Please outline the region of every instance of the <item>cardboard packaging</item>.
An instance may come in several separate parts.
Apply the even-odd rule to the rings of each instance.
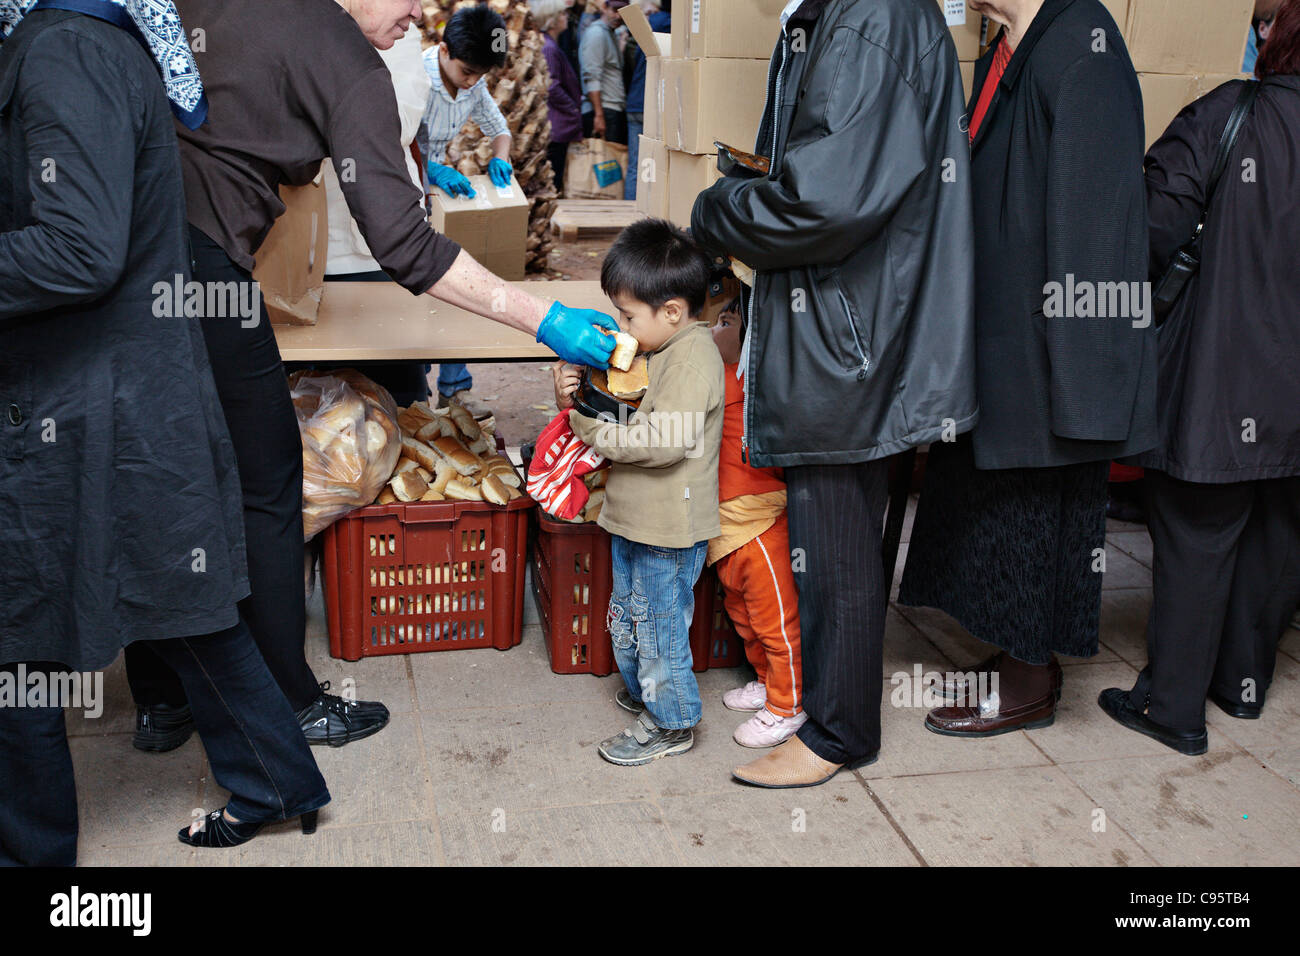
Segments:
[[[1254,7],[1254,0],[1129,0],[1125,38],[1135,69],[1140,73],[1179,74],[1224,74],[1240,72]]]
[[[314,182],[301,187],[282,185],[278,193],[286,208],[274,224],[256,253],[253,274],[273,324],[300,325],[315,325],[324,286],[328,249],[328,226],[325,188],[319,174]]]
[[[962,62],[958,64],[962,81],[965,99],[968,104],[971,100],[975,69],[975,63],[971,62]]]
[[[1183,108],[1227,82],[1247,77],[1239,73],[1215,74],[1191,74],[1181,75],[1145,73],[1138,76],[1143,101],[1147,151],[1161,137]]]
[[[496,187],[486,175],[468,177],[476,195],[472,198],[447,196],[440,188],[430,192],[430,224],[439,232],[456,241],[481,264],[500,277],[509,280],[523,279],[525,272],[525,246],[527,237],[530,203],[513,176],[509,187]]]
[[[979,58],[983,49],[982,41],[983,16],[969,9],[965,0],[938,0],[939,5],[944,14],[957,49],[958,61],[972,62]],[[996,35],[997,28],[994,24],[990,29],[989,37]]]
[[[643,127],[645,135],[657,139],[662,139],[661,118],[663,114],[665,94],[661,66],[663,58],[671,56],[673,51],[671,34],[653,33],[645,13],[634,4],[620,10],[620,14],[646,58],[645,89],[645,101]]]
[[[781,32],[780,15],[788,0],[679,0],[673,12],[672,23],[673,56],[694,58],[715,57],[770,60]]]
[[[669,206],[668,217],[671,221],[684,228],[689,228],[692,209],[697,195],[722,177],[717,168],[716,154],[698,155],[670,149],[668,168],[668,200]]]
[[[663,142],[643,134],[639,138],[636,202],[637,211],[648,217],[667,219],[670,215],[669,192],[669,151]]]
[[[763,111],[769,61],[738,59],[681,59],[675,57],[663,59],[661,65],[664,93],[661,138],[669,148],[697,154],[713,153],[715,140],[749,151],[753,149]]]

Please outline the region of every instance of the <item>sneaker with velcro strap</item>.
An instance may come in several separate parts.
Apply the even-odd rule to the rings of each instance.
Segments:
[[[642,712],[632,726],[618,734],[603,741],[598,748],[601,757],[610,762],[622,766],[633,766],[646,764],[658,759],[686,752],[693,746],[694,737],[692,728],[676,730],[657,727],[647,712]]]

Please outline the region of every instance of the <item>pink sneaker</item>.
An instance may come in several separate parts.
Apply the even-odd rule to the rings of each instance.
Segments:
[[[743,746],[756,749],[773,747],[790,739],[807,720],[806,712],[802,712],[792,717],[783,717],[773,714],[763,706],[750,719],[738,727],[733,735],[734,740]]]
[[[761,681],[751,681],[744,686],[733,689],[724,693],[723,702],[728,709],[739,712],[755,712],[764,708],[766,701],[766,687]]]

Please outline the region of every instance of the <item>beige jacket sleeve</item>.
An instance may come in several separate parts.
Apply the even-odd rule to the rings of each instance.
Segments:
[[[720,385],[708,381],[695,367],[683,364],[666,369],[663,379],[658,385],[655,405],[651,410],[639,409],[630,416],[625,424],[591,418],[574,411],[570,415],[570,425],[581,440],[613,462],[656,468],[674,465],[693,453],[703,438],[703,423],[709,408],[717,403],[713,394]]]

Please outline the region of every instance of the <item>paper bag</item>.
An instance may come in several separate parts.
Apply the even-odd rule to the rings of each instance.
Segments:
[[[327,206],[325,186],[318,180],[301,187],[281,185],[279,194],[286,207],[255,254],[254,278],[258,283],[273,324],[315,325],[324,285],[328,248]]]
[[[571,143],[568,148],[564,192],[565,198],[584,199],[623,199],[623,183],[627,160],[627,146],[592,138]]]

